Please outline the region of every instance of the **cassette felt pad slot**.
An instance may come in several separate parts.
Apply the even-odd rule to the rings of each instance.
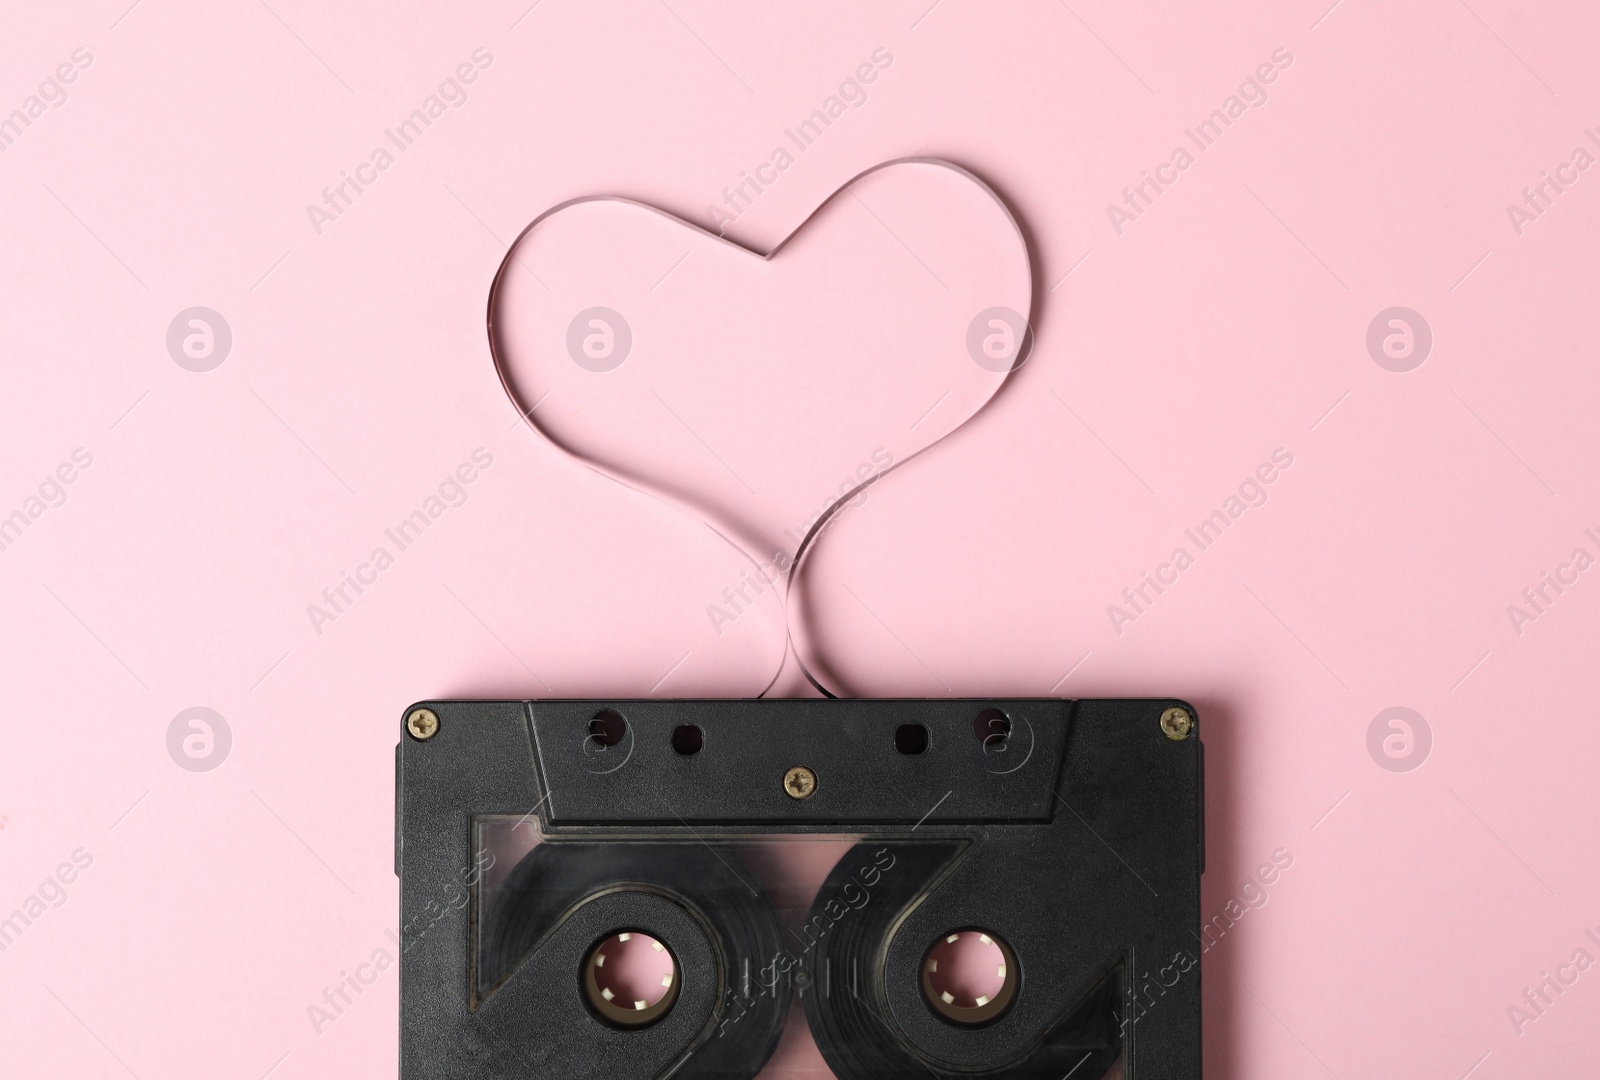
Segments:
[[[401,1073],[404,1078],[787,1077],[810,1061],[839,1077],[1182,1078],[1200,1077],[1199,880],[1203,865],[1201,745],[1194,710],[1174,700],[896,700],[427,702],[407,710],[397,760],[397,862],[402,896]]]

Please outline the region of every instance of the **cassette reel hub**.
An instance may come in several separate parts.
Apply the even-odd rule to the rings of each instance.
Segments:
[[[645,933],[634,931],[622,931],[608,937],[594,947],[584,965],[583,988],[588,1003],[603,1020],[626,1028],[637,1027],[656,1022],[671,1009],[676,1000],[679,984],[677,961],[666,945]]]
[[[979,928],[969,928],[952,932],[937,940],[929,949],[923,964],[922,986],[928,1003],[943,1018],[958,1025],[979,1026],[997,1019],[1008,1009],[1017,992],[1020,974],[1016,958],[1009,947],[995,935]]]

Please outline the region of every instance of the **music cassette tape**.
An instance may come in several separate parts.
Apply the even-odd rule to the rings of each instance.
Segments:
[[[1166,1080],[1201,1076],[1199,889],[1204,860],[1202,750],[1195,711],[1175,700],[818,700],[436,701],[407,710],[397,754],[397,871],[401,878],[400,1074],[408,1080],[707,1078],[977,1078]]]

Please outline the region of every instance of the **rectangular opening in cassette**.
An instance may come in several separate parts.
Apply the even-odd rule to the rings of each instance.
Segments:
[[[1200,743],[1194,711],[1180,701],[575,701],[427,703],[410,709],[399,753],[397,863],[402,885],[402,1076],[484,1077],[878,1078],[883,1077],[1199,1077],[1199,876],[1203,868]]]

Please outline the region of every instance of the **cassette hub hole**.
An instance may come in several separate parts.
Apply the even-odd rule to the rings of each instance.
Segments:
[[[597,713],[589,722],[589,739],[596,749],[606,749],[620,744],[626,735],[627,725],[621,713],[613,709],[604,709]]]
[[[697,754],[703,747],[703,734],[702,729],[694,725],[680,725],[674,729],[672,736],[672,747],[678,754],[687,756]]]
[[[896,748],[901,754],[910,755],[916,755],[924,753],[928,746],[928,729],[922,724],[905,724],[899,726],[896,730],[894,739]]]
[[[640,1027],[660,1019],[671,1009],[679,990],[676,959],[661,941],[639,931],[621,931],[602,940],[590,953],[584,964],[583,987],[588,1003],[600,1017],[615,1026]]]
[[[1015,957],[1003,940],[983,929],[969,928],[948,933],[934,942],[927,952],[923,963],[922,988],[929,1005],[946,1020],[965,1026],[983,1025],[997,1019],[1014,1001],[1019,978]]]
[[[979,712],[974,721],[974,735],[987,753],[1003,751],[1012,729],[1011,722],[1004,712],[995,708],[988,708]]]

